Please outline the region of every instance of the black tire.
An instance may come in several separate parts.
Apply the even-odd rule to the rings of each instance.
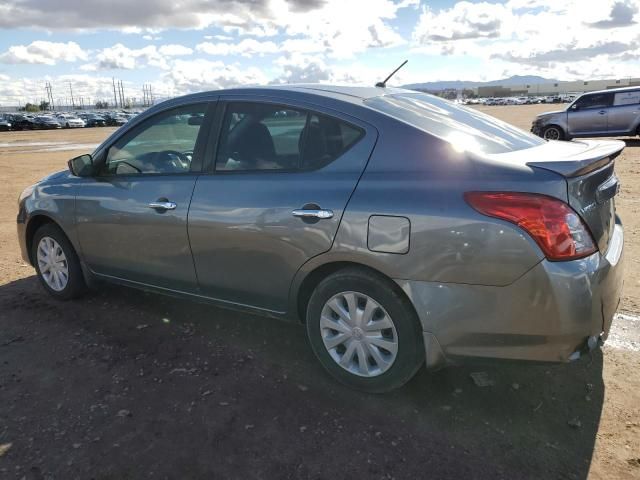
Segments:
[[[425,353],[421,326],[414,309],[397,285],[380,275],[366,269],[354,267],[338,271],[321,281],[315,289],[309,301],[306,312],[307,335],[313,351],[325,369],[340,382],[352,388],[371,393],[382,393],[401,387],[414,376],[425,360]],[[387,312],[393,323],[397,334],[397,355],[389,369],[376,376],[364,377],[348,371],[336,363],[325,347],[321,333],[320,320],[324,304],[336,294],[349,291],[364,294],[372,298]]]
[[[39,280],[41,284],[50,295],[60,300],[68,300],[80,297],[86,292],[87,288],[78,257],[72,245],[62,230],[55,224],[49,223],[40,227],[35,233],[31,247],[32,257]],[[66,258],[68,273],[68,280],[66,285],[63,289],[58,291],[50,287],[43,277],[38,261],[37,252],[40,241],[45,237],[49,237],[56,241],[61,248]]]
[[[564,131],[559,127],[555,125],[551,125],[544,128],[542,133],[542,137],[549,140],[564,140],[565,136]]]

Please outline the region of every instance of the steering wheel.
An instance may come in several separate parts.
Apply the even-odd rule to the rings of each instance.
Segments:
[[[165,150],[158,153],[156,158],[160,161],[173,168],[177,171],[181,171],[188,170],[190,166],[190,158],[184,153],[178,151],[172,150]]]

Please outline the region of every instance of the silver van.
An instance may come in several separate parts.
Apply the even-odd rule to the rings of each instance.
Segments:
[[[534,134],[550,140],[567,140],[580,137],[598,137],[631,136],[640,135],[640,86],[592,92],[584,94],[571,103],[566,110],[547,112],[538,115],[533,122],[531,130]]]

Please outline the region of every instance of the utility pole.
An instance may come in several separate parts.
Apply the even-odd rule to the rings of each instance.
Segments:
[[[51,88],[50,82],[47,82],[45,88],[45,89],[47,93],[47,99],[49,103],[50,107],[50,111],[55,109],[52,91],[52,86]]]
[[[114,107],[117,107],[118,103],[117,99],[116,94],[115,80],[113,76],[112,78],[113,87],[114,99]]]
[[[143,90],[143,106],[147,107],[147,88],[146,84],[143,84],[142,88]]]
[[[72,86],[71,82],[69,82],[69,86],[71,101],[72,108],[75,109],[75,103],[73,95]]]
[[[120,107],[123,108],[124,108],[125,99],[124,94],[123,84],[121,80],[119,80],[118,84],[119,88],[120,102]]]

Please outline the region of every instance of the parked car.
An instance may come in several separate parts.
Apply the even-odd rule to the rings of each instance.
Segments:
[[[62,127],[58,120],[52,117],[48,116],[38,116],[34,118],[34,124],[35,128],[40,129],[58,129]]]
[[[22,114],[11,114],[6,118],[11,122],[13,130],[31,130],[37,128],[32,118],[29,117]]]
[[[70,114],[60,114],[56,116],[58,121],[63,127],[68,128],[81,128],[85,127],[85,121],[77,116]]]
[[[81,114],[80,116],[84,121],[86,127],[102,127],[106,126],[106,122],[103,117],[95,114]]]
[[[569,105],[566,109],[538,114],[533,123],[531,129],[533,133],[547,139],[556,140],[566,140],[582,137],[598,137],[631,136],[640,135],[640,87],[627,87],[623,88],[599,91],[583,94]]]
[[[104,118],[107,126],[121,126],[127,123],[127,120],[122,114],[118,113],[108,113],[104,115]]]
[[[4,116],[0,116],[0,131],[7,131],[11,130],[12,126],[11,122],[8,118]]]
[[[71,299],[107,281],[305,323],[311,347],[322,365],[341,382],[364,391],[379,392],[402,386],[424,363],[430,369],[477,357],[571,362],[606,339],[622,287],[623,229],[613,204],[619,187],[613,160],[625,146],[617,141],[549,142],[477,111],[427,94],[399,89],[318,85],[236,89],[191,95],[166,101],[149,109],[108,138],[93,153],[69,160],[69,170],[55,173],[21,193],[16,227],[23,258],[34,266],[44,289],[57,299]]]

